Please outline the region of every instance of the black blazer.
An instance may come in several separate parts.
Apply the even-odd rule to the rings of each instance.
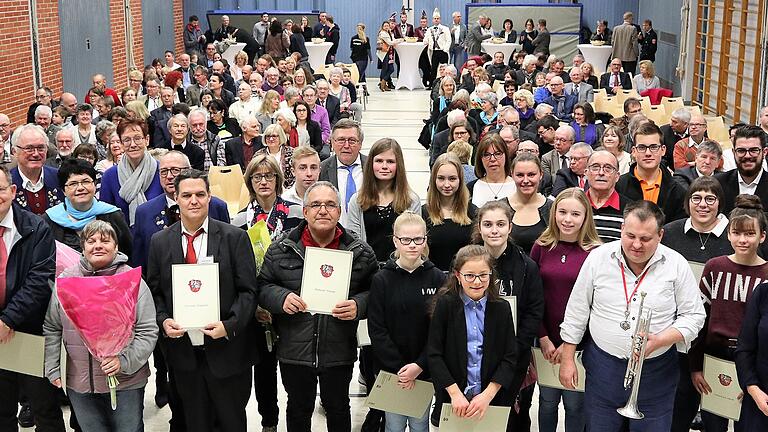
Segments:
[[[209,218],[209,230],[206,256],[211,256],[219,266],[220,304],[220,316],[227,332],[227,337],[214,340],[205,335],[204,350],[210,370],[215,377],[224,378],[238,374],[255,364],[257,354],[254,348],[253,332],[255,327],[253,319],[258,300],[257,272],[252,248],[246,232],[234,226]],[[159,342],[169,364],[181,371],[193,371],[197,368],[196,359],[189,337],[173,338],[165,337],[162,327],[163,320],[173,317],[173,298],[171,272],[171,264],[183,264],[181,221],[156,233],[151,240],[148,259],[147,282],[153,294],[161,336]]]
[[[467,384],[467,336],[463,302],[457,294],[447,293],[437,299],[430,327],[427,351],[429,368],[436,393],[437,407],[450,401],[446,388],[455,383],[463,391]],[[512,315],[509,303],[504,300],[487,302],[484,323],[483,357],[481,367],[481,389],[486,389],[490,382],[495,382],[503,387],[490,404],[498,406],[511,406],[519,389],[510,388],[515,376],[518,356],[516,338],[512,321]]]
[[[662,133],[662,144],[665,144],[666,150],[665,154],[663,157],[668,167],[674,167],[674,147],[677,142],[682,139],[688,136],[687,129],[682,137],[675,134],[670,125],[664,125],[659,127]]]
[[[340,113],[340,102],[338,98],[334,96],[329,94],[326,99],[324,108],[327,110],[329,118],[329,122],[332,127],[339,119]],[[318,100],[317,104],[320,104],[319,98]]]
[[[569,168],[561,168],[556,172],[554,181],[551,192],[551,196],[557,197],[558,194],[566,189],[573,187],[579,187],[579,183],[578,178],[573,171]],[[585,191],[587,188],[586,175],[585,177]]]
[[[611,85],[610,87],[610,82],[611,72],[607,72],[600,76],[600,80],[599,87],[605,89],[609,94],[613,94]],[[619,77],[621,85],[623,89],[631,89],[631,80],[628,73],[624,72],[619,72]]]
[[[723,189],[724,195],[724,201],[721,205],[720,212],[728,216],[730,212],[736,206],[734,202],[737,195],[739,195],[738,172],[737,168],[723,173],[716,174],[715,177],[720,183]],[[761,178],[756,188],[755,195],[763,202],[764,210],[768,208],[768,172],[763,170]]]
[[[696,170],[695,166],[688,166],[683,168],[676,170],[673,176],[674,180],[683,187],[687,190],[695,179],[699,177],[698,173]]]
[[[665,217],[665,223],[667,223],[687,217],[683,205],[685,200],[686,190],[675,181],[667,169],[661,166],[662,177],[657,205],[663,210]],[[643,195],[639,180],[634,175],[636,164],[630,166],[629,172],[620,176],[615,188],[619,193],[631,201],[638,200],[643,200]]]
[[[228,166],[232,165],[239,164],[244,173],[248,162],[244,161],[243,154],[243,136],[239,136],[228,140],[225,144],[226,165]],[[253,138],[252,142],[254,153],[264,147],[261,135]]]
[[[306,128],[310,138],[310,146],[316,150],[319,154],[322,150],[324,144],[322,138],[322,131],[320,125],[315,121],[308,118]]]
[[[175,147],[173,143],[170,143],[170,147],[172,150],[176,150],[180,151],[184,154],[189,158],[191,167],[197,170],[204,170],[205,158],[205,151],[197,145],[188,141],[187,141],[183,148],[179,149],[173,148]]]

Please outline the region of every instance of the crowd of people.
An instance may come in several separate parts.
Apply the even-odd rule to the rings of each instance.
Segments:
[[[326,80],[313,74],[301,43],[315,36],[338,42],[340,32],[331,15],[322,12],[318,25],[281,23],[264,14],[250,33],[229,25],[228,16],[206,36],[194,15],[185,29],[185,54],[166,52],[165,59],[129,74],[130,86],[118,92],[97,73],[82,104],[68,91],[56,99],[48,88],[39,88],[25,124],[14,125],[0,113],[0,343],[7,343],[18,333],[45,335],[45,377],[0,370],[0,430],[35,425],[42,431],[64,431],[58,388],[65,386],[74,430],[143,431],[144,394],[153,357],[156,405],[171,407],[170,431],[247,431],[246,406],[254,390],[263,432],[275,431],[279,422],[277,368],[288,400],[284,420],[289,431],[311,431],[317,386],[329,431],[351,431],[349,387],[357,360],[368,392],[380,370],[397,375],[399,387],[408,390],[420,379],[435,385],[435,407],[417,418],[369,409],[363,431],[424,431],[440,422],[443,402],[459,417],[481,418],[491,406],[511,407],[507,431],[529,431],[536,376],[532,347],[558,368],[563,390],[539,385],[538,424],[541,431],[556,431],[561,400],[566,430],[689,430],[699,409],[700,396],[712,390],[703,373],[704,354],[735,363],[743,396],[738,431],[768,428],[767,335],[760,322],[768,312],[766,245],[768,106],[761,110],[758,125],[734,124],[730,150],[707,138],[705,118],[682,108],[672,113],[670,124],[659,127],[643,115],[639,99],[626,99],[623,117],[608,119],[590,105],[594,88],[629,88],[621,69],[633,71],[632,60],[618,55],[600,78],[579,54],[569,64],[550,55],[546,20],[529,20],[518,36],[510,19],[497,34],[485,15],[468,31],[454,11],[452,27],[442,26],[437,9],[430,27],[423,12],[417,29],[403,15],[383,23],[375,44],[385,92],[397,60],[391,46],[410,34],[425,41],[423,72],[431,111],[421,138],[429,152],[430,175],[426,198],[410,188],[399,137],[381,138],[363,155],[364,132],[350,69],[334,67]],[[60,296],[59,279],[115,276],[142,268],[129,343],[117,355],[98,358],[90,351]],[[218,263],[220,319],[200,329],[186,329],[174,319],[173,265]],[[328,314],[311,314],[300,292],[307,248],[338,249],[353,254],[348,296]],[[629,421],[616,412],[630,397],[623,380],[642,303],[652,311],[637,402],[646,419]],[[249,203],[233,216],[224,201],[213,196],[207,174],[215,166],[240,166]],[[502,53],[479,54],[480,42],[494,35],[522,43],[522,51],[507,60]],[[372,47],[361,24],[350,44],[362,78]],[[221,60],[217,41],[236,39],[247,44],[232,66]],[[79,263],[57,274],[57,242],[81,254]],[[271,244],[259,257],[246,230],[263,227]],[[707,431],[727,430],[728,419],[703,410],[700,417]],[[629,13],[624,23],[634,45],[649,37],[650,21],[637,33]],[[653,86],[653,59],[640,57],[640,85]],[[357,327],[366,318],[372,345],[358,348]],[[107,376],[116,378],[118,406],[111,408]],[[611,38],[604,24],[593,37]],[[578,375],[577,357],[582,360],[587,376]],[[704,267],[699,280],[691,265]],[[624,30],[613,29],[614,43]]]

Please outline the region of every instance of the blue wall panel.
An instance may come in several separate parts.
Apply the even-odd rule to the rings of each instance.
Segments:
[[[611,28],[623,22],[623,14],[628,11],[633,12],[637,18],[639,7],[639,0],[623,0],[619,1],[613,0],[586,0],[580,2],[584,5],[583,12],[583,21],[582,25],[586,24],[594,32],[597,20],[603,19],[607,20]],[[668,10],[665,4],[658,11],[664,11]],[[662,0],[656,3],[663,4],[669,3]],[[645,3],[651,0],[644,0]]]
[[[646,18],[652,20],[654,28],[658,35],[662,32],[668,33],[673,37],[674,43],[666,38],[662,41],[660,36],[655,64],[656,73],[659,77],[664,87],[671,87],[675,95],[681,95],[682,91],[679,80],[675,75],[680,49],[687,41],[680,41],[680,30],[682,18],[679,13],[682,5],[682,0],[644,0],[640,5],[639,17],[641,21]],[[693,51],[689,51],[689,57],[694,55]],[[695,32],[695,23],[690,30]]]

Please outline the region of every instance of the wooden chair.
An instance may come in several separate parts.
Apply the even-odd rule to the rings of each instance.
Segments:
[[[730,141],[730,135],[727,127],[725,126],[724,121],[722,116],[716,116],[718,117],[706,118],[707,124],[707,134],[710,139],[720,142],[721,141]]]
[[[666,111],[664,105],[659,105],[655,106],[651,106],[649,110],[643,111],[647,118],[653,121],[657,126],[661,126],[669,123],[669,116]]]
[[[651,109],[652,105],[650,99],[650,97],[646,96],[640,98],[641,104],[643,111],[644,112]]]
[[[600,112],[611,112],[612,109],[617,106],[621,106],[617,102],[616,97],[596,97],[594,101],[595,105],[595,111]]]
[[[635,89],[624,89],[619,91],[616,95],[619,104],[623,105],[626,100],[630,98],[641,99],[640,95],[639,95]]]
[[[247,189],[245,185],[242,171],[240,165],[233,165],[229,166],[211,166],[209,172],[209,181],[211,189],[211,194],[221,199],[226,202],[231,216],[233,216],[245,206],[241,204],[241,199],[242,191],[245,190],[247,196]],[[247,205],[247,199],[245,204]]]
[[[607,92],[604,88],[595,88],[597,89],[593,89],[594,98],[596,99],[599,97],[608,97]]]
[[[690,112],[692,116],[695,115],[702,115],[702,112],[699,106],[695,105],[691,105],[693,106],[686,106],[685,108]]]
[[[676,109],[684,107],[684,103],[682,97],[670,98],[666,97],[662,97],[661,103],[665,108],[666,113],[671,114]]]

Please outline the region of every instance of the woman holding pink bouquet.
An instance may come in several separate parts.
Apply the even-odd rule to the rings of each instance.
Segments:
[[[72,407],[83,431],[143,432],[143,408],[144,390],[150,373],[147,361],[155,346],[158,333],[154,303],[149,287],[141,280],[139,272],[127,265],[128,258],[118,251],[116,233],[111,224],[96,220],[85,226],[81,234],[83,253],[79,265],[71,267],[61,274],[50,302],[43,328],[46,340],[45,355],[45,372],[49,380],[58,387],[62,386],[60,358],[62,341],[67,351],[66,386]]]

